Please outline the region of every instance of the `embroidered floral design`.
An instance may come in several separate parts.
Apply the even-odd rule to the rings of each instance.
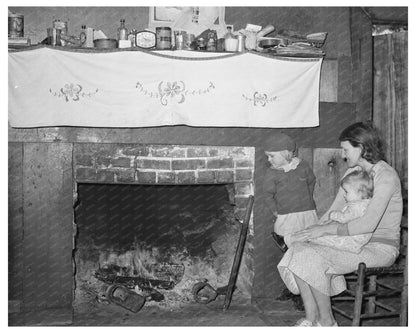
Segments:
[[[82,90],[82,87],[78,84],[74,85],[72,82],[71,84],[67,84],[63,87],[65,88],[61,88],[61,92],[64,94],[65,98],[66,101],[68,102],[70,98],[75,101],[79,100],[79,94]]]
[[[180,104],[185,102],[186,97],[193,96],[202,95],[210,93],[215,87],[213,83],[210,81],[208,87],[201,89],[192,89],[194,90],[185,89],[185,83],[182,81],[167,82],[161,81],[158,85],[158,92],[147,90],[141,82],[136,82],[136,88],[144,95],[151,98],[155,98],[159,99],[162,105],[165,106],[167,105],[169,100],[177,99],[177,103]]]
[[[81,85],[72,83],[67,83],[69,84],[65,84],[63,88],[56,92],[53,92],[51,88],[49,91],[53,96],[59,97],[63,97],[67,103],[71,100],[74,101],[79,101],[81,96],[82,97],[90,97],[99,91],[96,88],[95,92],[91,92],[87,93],[82,91],[83,89]]]
[[[161,104],[165,106],[166,106],[168,102],[167,100],[168,98],[172,99],[176,97],[177,96],[180,98],[178,102],[179,105],[185,101],[185,97],[183,93],[185,90],[185,85],[183,81],[176,82],[176,81],[172,83],[167,81],[166,85],[163,85],[163,81],[161,81],[158,86]]]
[[[277,100],[277,96],[276,96],[269,98],[268,98],[267,94],[262,94],[258,92],[256,92],[253,94],[253,98],[251,98],[247,96],[244,94],[241,96],[244,98],[248,101],[253,102],[254,106],[266,106],[266,104],[272,102],[276,102]]]

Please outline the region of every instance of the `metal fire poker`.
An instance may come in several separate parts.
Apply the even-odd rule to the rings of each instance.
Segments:
[[[227,310],[229,307],[234,289],[242,256],[247,235],[248,228],[252,209],[254,201],[254,197],[251,195],[249,198],[248,204],[240,233],[239,239],[233,264],[228,285],[227,291],[223,306],[223,311]]]

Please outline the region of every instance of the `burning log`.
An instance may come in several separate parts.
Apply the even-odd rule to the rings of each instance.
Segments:
[[[158,263],[156,264],[152,264],[151,267],[152,274],[159,280],[169,281],[173,281],[175,285],[179,283],[181,281],[184,274],[185,269],[184,265],[179,264],[165,263]]]
[[[100,268],[95,274],[95,277],[99,280],[108,284],[114,284],[123,285],[130,289],[134,289],[136,285],[140,288],[157,288],[162,289],[169,290],[173,289],[175,285],[174,281],[170,281],[151,279],[141,277],[121,276],[116,275],[113,270],[105,269]]]

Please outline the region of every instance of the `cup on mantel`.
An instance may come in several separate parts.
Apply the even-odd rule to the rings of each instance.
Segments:
[[[237,52],[238,48],[239,42],[237,38],[226,38],[224,42],[225,50],[225,51],[232,52]]]

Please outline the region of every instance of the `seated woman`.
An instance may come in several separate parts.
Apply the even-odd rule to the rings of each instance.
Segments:
[[[330,211],[341,209],[345,204],[344,191],[341,187],[333,203],[327,212],[323,215],[318,224],[294,234],[295,241],[278,264],[278,270],[284,282],[290,291],[295,294],[301,294],[304,304],[306,317],[299,320],[295,326],[337,326],[332,311],[330,297],[338,294],[346,289],[346,282],[343,275],[356,270],[360,262],[364,262],[368,267],[391,266],[399,254],[400,236],[400,226],[403,207],[400,180],[395,170],[383,160],[383,152],[380,138],[376,130],[372,125],[364,123],[356,123],[346,128],[341,134],[339,138],[343,152],[343,156],[349,167],[346,174],[356,170],[362,170],[372,174],[374,181],[374,192],[366,211],[363,216],[344,224],[333,221],[328,222],[328,216]],[[334,248],[309,242],[309,240],[325,235],[355,235],[373,233],[372,237],[359,253],[349,252]]]

